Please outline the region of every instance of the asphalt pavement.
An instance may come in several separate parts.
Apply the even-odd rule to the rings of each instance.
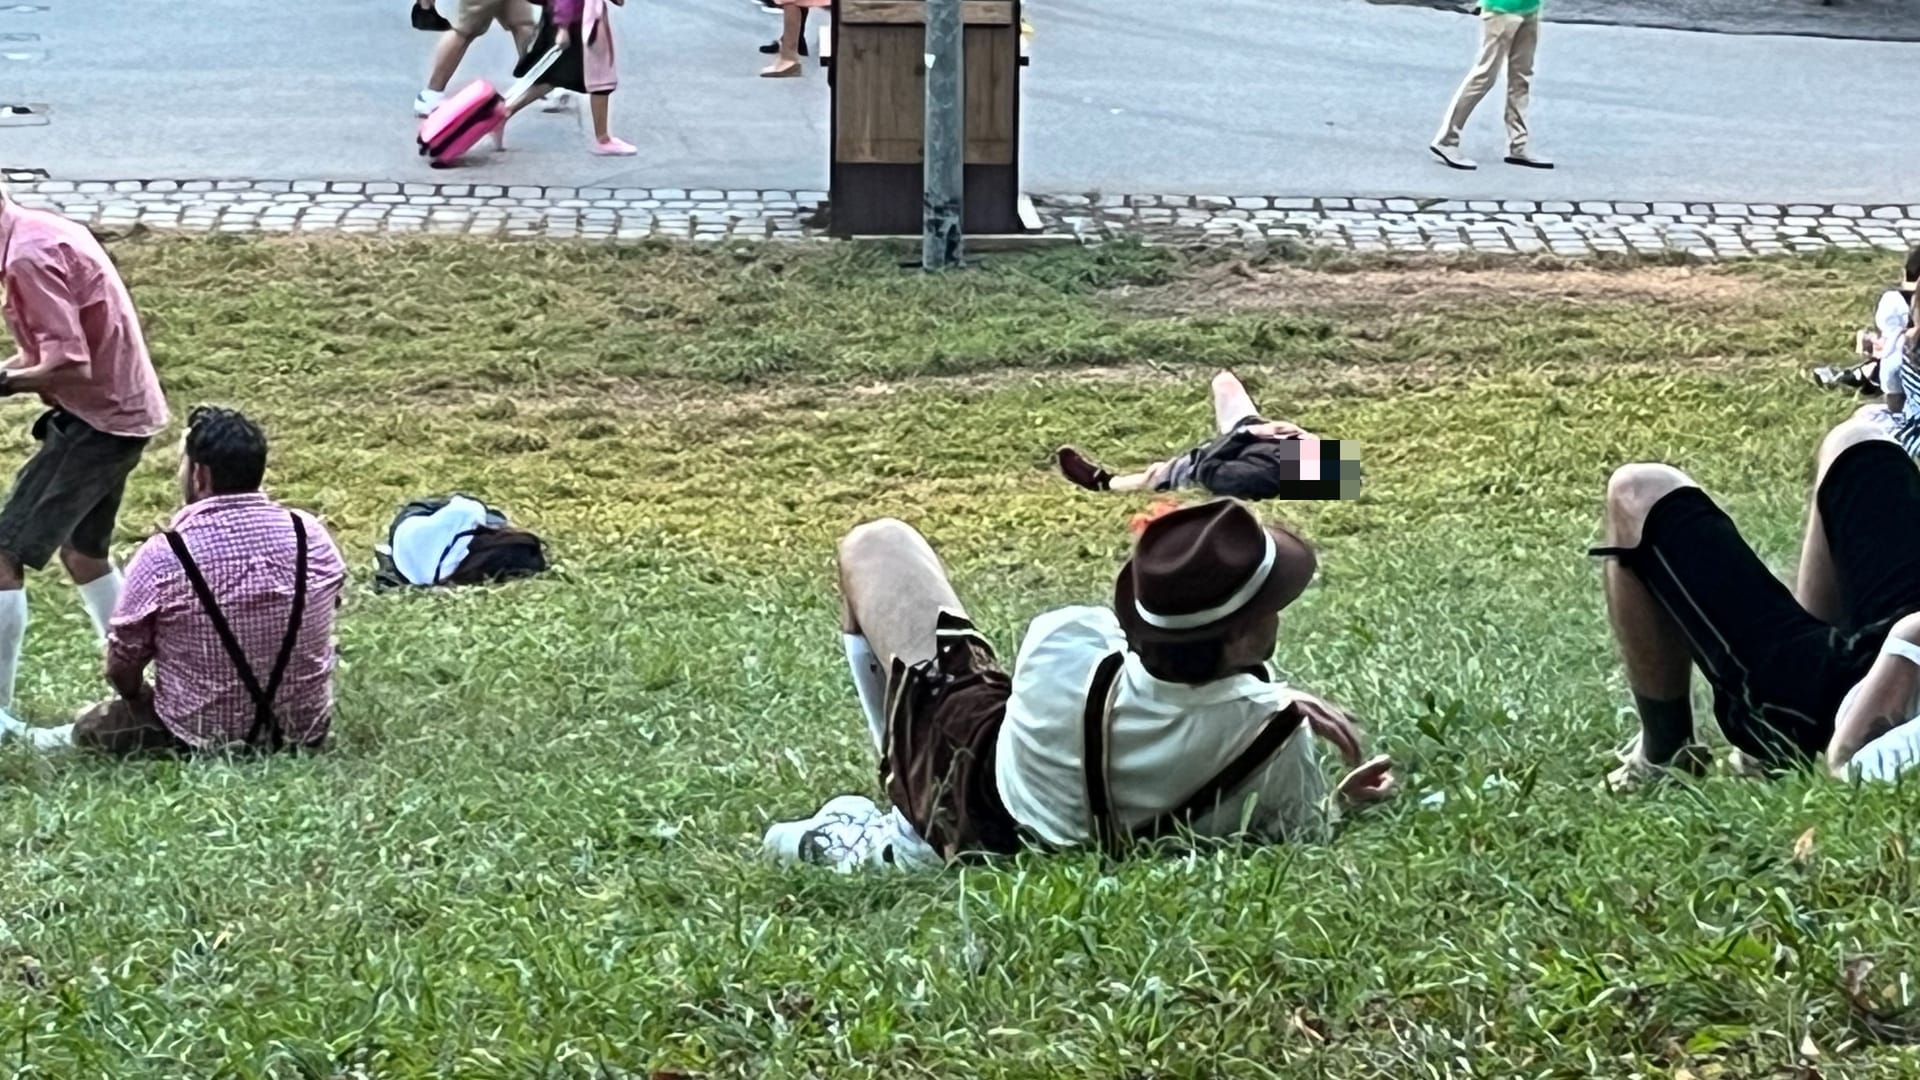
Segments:
[[[1477,43],[1475,21],[1458,13],[1339,0],[1038,0],[1027,7],[1037,31],[1025,86],[1024,178],[1029,191],[1860,203],[1915,201],[1920,149],[1901,101],[1920,62],[1920,44],[1710,34],[1551,23],[1543,31],[1535,88],[1535,148],[1561,166],[1544,174],[1503,166],[1497,90],[1467,133],[1479,172],[1450,172],[1424,148]],[[459,170],[432,170],[415,152],[410,99],[421,84],[433,37],[408,28],[403,0],[262,4],[254,0],[31,0],[0,4],[0,103],[46,104],[45,126],[0,126],[0,166],[47,170],[54,178],[369,179],[733,189],[824,189],[827,177],[827,82],[816,64],[800,80],[760,80],[755,51],[779,26],[747,0],[633,0],[614,13],[623,83],[613,99],[614,131],[641,147],[630,160],[590,157],[583,119],[528,112],[514,123],[505,155],[480,150]],[[460,76],[508,80],[511,44],[497,31],[475,45]]]

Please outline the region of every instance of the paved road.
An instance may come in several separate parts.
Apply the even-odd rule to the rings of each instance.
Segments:
[[[1474,174],[1451,173],[1426,157],[1424,144],[1476,41],[1472,20],[1455,14],[1337,0],[1035,0],[1029,10],[1038,32],[1027,88],[1026,183],[1031,190],[1299,195],[1425,195],[1464,198],[1899,202],[1913,198],[1911,121],[1883,105],[1920,64],[1920,44],[1713,35],[1554,24],[1543,37],[1534,118],[1538,149],[1559,159],[1560,171],[1536,175],[1499,164],[1498,110],[1491,101],[1469,136],[1469,150],[1490,163]],[[424,179],[641,187],[822,188],[825,182],[826,81],[815,66],[804,80],[758,81],[753,47],[778,25],[744,0],[633,0],[617,14],[624,82],[614,101],[616,130],[642,147],[638,159],[592,159],[572,119],[528,113],[515,127],[506,156],[479,155],[455,177],[430,170],[413,152],[410,104],[432,37],[406,29],[400,0],[261,3],[256,0],[0,0],[0,100],[50,103],[49,126],[0,129],[0,165],[48,169],[56,177]],[[472,52],[467,73],[502,76],[511,61],[504,36],[494,34]]]

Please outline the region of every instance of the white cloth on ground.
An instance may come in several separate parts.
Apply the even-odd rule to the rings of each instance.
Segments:
[[[406,580],[417,586],[437,586],[459,566],[468,553],[471,537],[460,535],[485,523],[487,516],[487,506],[473,498],[456,495],[434,513],[406,518],[395,527],[391,541],[391,556],[395,567]]]

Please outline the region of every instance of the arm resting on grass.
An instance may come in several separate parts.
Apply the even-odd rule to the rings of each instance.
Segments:
[[[162,566],[170,566],[178,573],[178,564],[164,537],[156,536],[147,541],[127,564],[122,592],[110,619],[106,664],[106,677],[117,693],[128,702],[141,703],[151,698],[152,690],[145,680],[145,671],[155,658],[159,599],[156,583]]]

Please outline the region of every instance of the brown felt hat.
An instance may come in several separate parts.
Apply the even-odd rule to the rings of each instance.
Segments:
[[[1250,620],[1280,612],[1303,592],[1317,568],[1317,558],[1307,542],[1280,526],[1263,525],[1251,510],[1235,500],[1219,500],[1176,510],[1150,522],[1140,536],[1133,555],[1122,568],[1115,586],[1114,611],[1130,642],[1190,642],[1225,637]]]

